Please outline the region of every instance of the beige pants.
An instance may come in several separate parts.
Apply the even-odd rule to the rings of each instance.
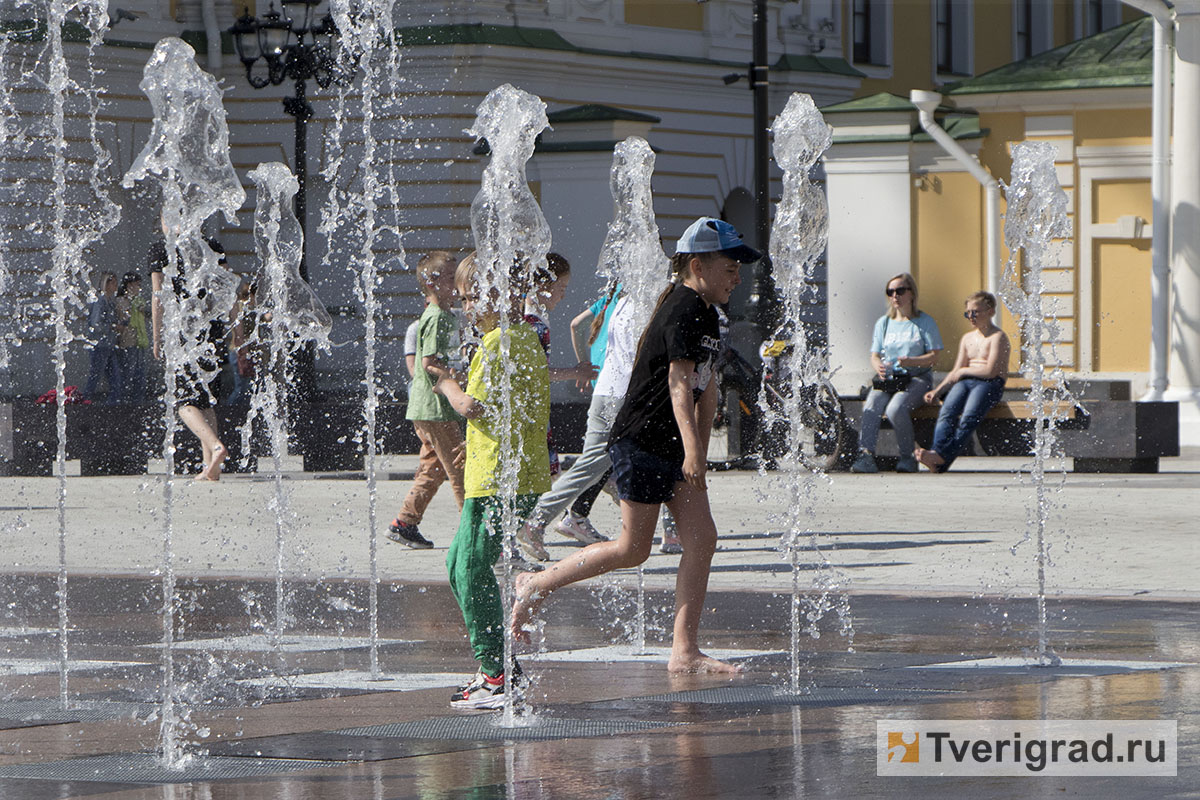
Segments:
[[[414,430],[421,442],[418,467],[411,487],[397,516],[399,522],[418,526],[427,507],[443,482],[449,481],[460,511],[463,505],[464,488],[463,467],[456,465],[456,460],[461,458],[465,447],[460,423],[447,421],[413,421]]]

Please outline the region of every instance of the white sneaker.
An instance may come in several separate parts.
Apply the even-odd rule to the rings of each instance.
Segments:
[[[554,531],[563,536],[574,539],[586,545],[601,542],[609,541],[609,539],[598,531],[587,517],[577,517],[569,512],[554,526]]]
[[[544,528],[527,520],[516,533],[516,538],[519,546],[526,554],[539,561],[549,561],[550,557],[544,545]]]

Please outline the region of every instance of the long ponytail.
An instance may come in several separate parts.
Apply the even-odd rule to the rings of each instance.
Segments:
[[[619,285],[616,281],[613,281],[608,291],[604,302],[599,313],[595,315],[589,329],[589,337],[587,341],[589,346],[593,345],[597,339],[602,328],[610,305],[615,301]]]
[[[672,273],[671,281],[666,288],[660,295],[650,316],[651,321],[656,317],[666,300],[679,284],[683,282],[691,257],[697,257],[704,261],[713,257],[715,253],[677,253],[670,258],[670,265]],[[646,335],[649,329],[649,323],[639,339],[635,357],[635,364],[640,355]]]

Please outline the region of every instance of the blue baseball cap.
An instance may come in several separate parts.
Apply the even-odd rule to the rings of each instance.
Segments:
[[[676,253],[695,253],[722,252],[740,263],[750,263],[761,259],[761,254],[744,243],[742,235],[729,223],[719,219],[707,217],[697,219],[683,234],[676,245]]]

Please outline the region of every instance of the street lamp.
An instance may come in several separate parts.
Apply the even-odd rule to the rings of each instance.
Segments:
[[[753,154],[755,229],[755,246],[763,255],[755,270],[754,285],[750,301],[750,315],[764,338],[772,335],[779,323],[779,303],[775,292],[769,251],[770,221],[769,206],[770,202],[768,121],[769,79],[766,0],[754,0],[752,23],[752,59],[746,74],[734,73],[723,76],[723,83],[730,85],[745,77],[753,94]]]
[[[267,13],[260,19],[246,11],[229,30],[239,58],[245,66],[247,80],[255,89],[281,84],[286,80],[294,80],[295,96],[282,98],[284,112],[295,118],[295,173],[299,186],[295,199],[295,210],[302,232],[306,230],[306,180],[307,122],[313,115],[313,109],[306,99],[306,82],[313,78],[322,89],[332,84],[347,85],[353,81],[355,68],[344,69],[339,66],[333,48],[338,31],[328,13],[318,23],[314,20],[316,8],[322,0],[282,0],[282,16],[271,4]],[[265,62],[266,74],[256,74],[255,66],[260,60]],[[301,258],[300,276],[307,280],[306,259]]]
[[[286,80],[294,81],[295,95],[282,98],[283,111],[295,119],[294,172],[298,182],[298,190],[294,199],[294,208],[302,233],[306,233],[307,150],[307,122],[313,115],[313,109],[306,99],[307,80],[315,80],[321,89],[333,84],[350,85],[356,73],[356,64],[345,67],[339,64],[334,50],[338,29],[328,13],[317,23],[315,11],[321,0],[281,0],[282,15],[276,11],[273,2],[261,19],[251,15],[248,8],[229,30],[239,58],[245,66],[247,80],[254,89],[280,85]],[[312,399],[315,386],[315,355],[309,346],[298,359],[297,380],[300,396],[307,401]],[[299,267],[300,277],[308,281],[306,234]],[[259,61],[265,62],[265,74],[254,68]]]

